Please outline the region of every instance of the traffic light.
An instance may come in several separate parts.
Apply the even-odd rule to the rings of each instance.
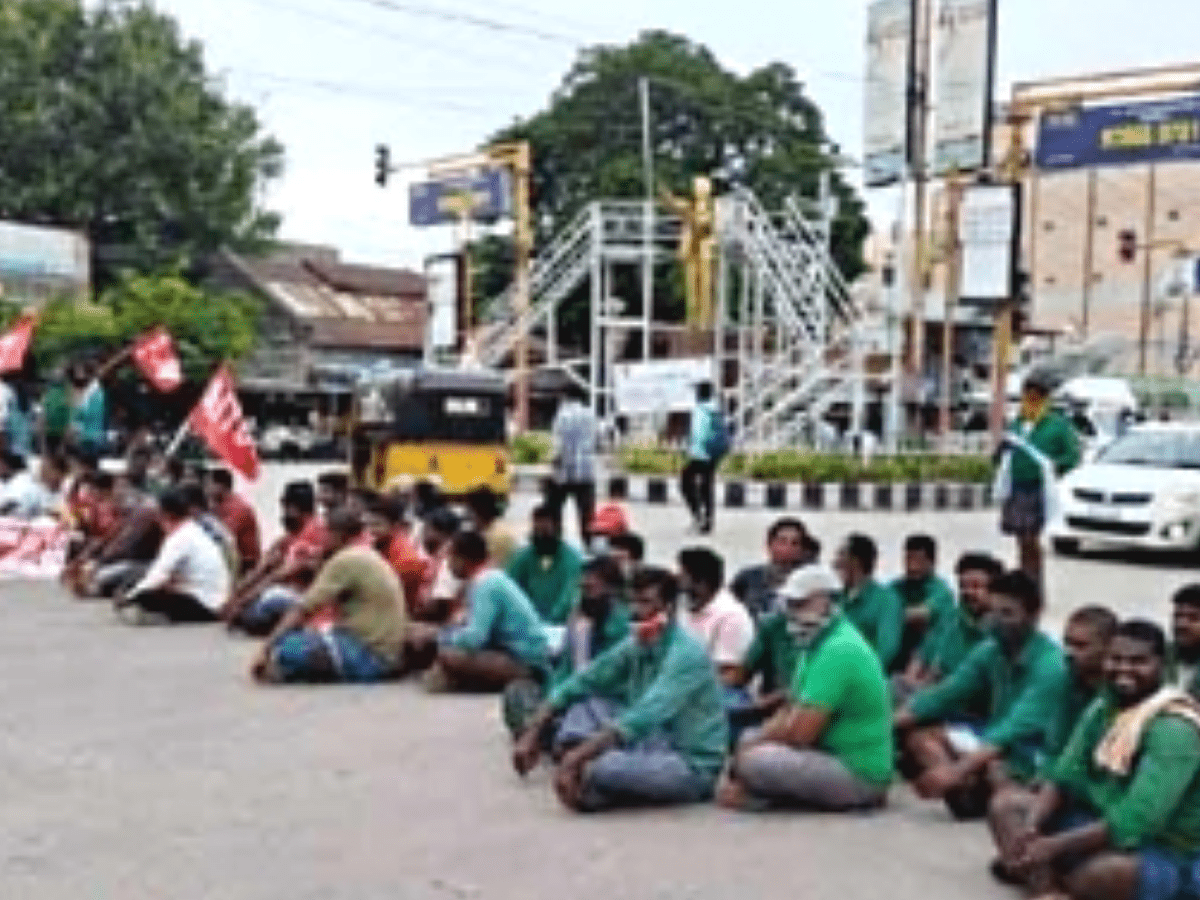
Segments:
[[[375,182],[381,187],[386,186],[391,169],[390,162],[390,150],[388,146],[380,144],[376,148],[376,167]]]
[[[1124,263],[1131,263],[1135,261],[1137,254],[1137,233],[1133,230],[1127,229],[1119,232],[1118,237],[1118,252],[1119,260]]]

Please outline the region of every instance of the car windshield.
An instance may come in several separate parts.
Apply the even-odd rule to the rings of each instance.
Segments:
[[[1133,431],[1108,446],[1098,457],[1098,461],[1108,464],[1187,469],[1200,469],[1200,431]]]

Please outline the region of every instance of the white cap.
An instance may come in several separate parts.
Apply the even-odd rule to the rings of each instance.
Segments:
[[[840,590],[842,586],[840,579],[829,567],[818,564],[812,564],[801,568],[792,573],[777,592],[780,599],[804,599],[816,593],[834,593]]]

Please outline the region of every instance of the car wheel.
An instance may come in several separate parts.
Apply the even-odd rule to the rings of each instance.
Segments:
[[[1080,543],[1078,539],[1070,538],[1054,538],[1052,541],[1052,547],[1055,553],[1062,556],[1077,556],[1080,552]]]

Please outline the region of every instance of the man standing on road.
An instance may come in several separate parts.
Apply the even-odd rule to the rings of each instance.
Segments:
[[[775,594],[790,574],[802,565],[816,561],[805,559],[805,545],[806,529],[802,522],[794,518],[781,518],[773,523],[767,535],[767,562],[742,569],[731,582],[730,590],[747,608],[756,621],[773,611]]]
[[[709,800],[727,752],[728,728],[720,685],[704,649],[676,623],[675,607],[678,588],[675,577],[662,569],[646,568],[635,574],[632,592],[632,634],[553,690],[513,749],[513,763],[522,776],[535,766],[548,738],[561,758],[553,784],[562,803],[572,810],[592,811],[621,806],[684,804]],[[549,734],[559,716],[563,721],[556,734]]]
[[[1200,585],[1189,585],[1180,589],[1173,597],[1171,661],[1171,681],[1176,686],[1200,699]]]
[[[715,490],[715,470],[720,461],[717,445],[724,428],[720,408],[714,396],[713,383],[705,381],[696,386],[696,403],[692,410],[688,451],[688,461],[681,475],[681,492],[691,512],[694,530],[702,534],[711,533],[714,524]]]
[[[1049,776],[1049,782],[1033,798],[1023,817],[1022,828],[1001,846],[1003,866],[1018,876],[1033,896],[1057,896],[1087,900],[1167,900],[1200,896],[1200,705],[1186,693],[1166,686],[1166,639],[1160,627],[1145,621],[1128,621],[1119,626],[1105,665],[1107,691],[1087,712]]]
[[[1053,510],[1056,480],[1080,464],[1080,452],[1077,434],[1066,418],[1050,408],[1051,385],[1046,376],[1034,372],[1025,381],[1022,388],[1020,413],[999,447],[1000,466],[997,476],[997,495],[1002,501],[1001,531],[1015,538],[1019,555],[1019,567],[1039,583],[1043,584],[1043,559],[1041,535]]]
[[[916,792],[925,799],[944,799],[952,814],[963,819],[983,817],[995,787],[1011,778],[1032,778],[1044,756],[1049,736],[1067,686],[1067,669],[1060,647],[1037,629],[1044,602],[1038,585],[1025,573],[1017,570],[998,577],[991,586],[992,636],[978,645],[952,674],[940,683],[917,693],[897,714],[894,720],[914,769]],[[970,719],[975,700],[986,697],[987,717],[981,727]]]
[[[564,402],[559,406],[552,425],[554,474],[549,503],[560,523],[567,496],[573,499],[577,516],[581,543],[587,547],[596,500],[596,482],[595,457],[598,429],[595,415],[584,403],[585,393],[581,387],[573,383],[566,389]]]

